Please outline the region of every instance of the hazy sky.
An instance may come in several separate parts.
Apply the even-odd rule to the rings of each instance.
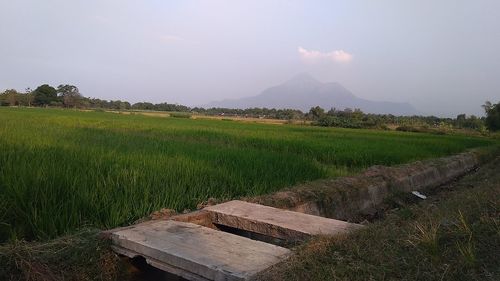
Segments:
[[[500,1],[496,0],[414,0],[320,1],[268,0],[228,1],[106,0],[0,0],[0,89],[35,87],[46,82],[55,86],[63,83],[76,84],[84,95],[106,99],[124,99],[133,102],[142,101],[178,103],[197,106],[215,100],[255,95],[267,87],[278,84],[301,72],[307,72],[325,82],[339,82],[358,96],[366,99],[410,102],[422,113],[449,116],[459,113],[482,114],[480,106],[485,100],[500,101]]]

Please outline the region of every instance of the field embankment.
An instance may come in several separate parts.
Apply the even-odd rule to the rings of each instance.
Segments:
[[[247,200],[257,203],[330,218],[359,222],[367,218],[376,217],[378,210],[388,198],[395,195],[437,187],[461,177],[485,162],[491,160],[491,156],[500,154],[499,147],[493,146],[486,148],[473,150],[447,157],[419,161],[394,167],[380,166],[374,166],[354,176],[317,180],[297,185],[290,189],[284,190],[271,194],[251,198]]]
[[[84,225],[105,229],[130,223],[161,208],[192,209],[199,203],[211,197],[225,199],[270,193],[295,184],[318,179],[352,174],[372,165],[392,165],[458,153],[470,148],[491,145],[494,141],[486,138],[465,136],[448,136],[367,130],[337,129],[290,125],[251,124],[213,120],[196,120],[181,118],[159,118],[134,115],[123,115],[100,112],[84,112],[68,110],[17,108],[0,108],[0,240],[17,239],[46,239],[74,231]]]
[[[278,265],[259,277],[260,280],[437,280],[500,280],[500,263],[498,257],[500,250],[500,157],[492,162],[482,167],[477,171],[455,182],[432,189],[423,191],[429,197],[424,201],[408,193],[400,194],[385,202],[389,207],[384,214],[383,218],[348,236],[328,237],[321,237],[314,239],[300,248],[292,258]]]

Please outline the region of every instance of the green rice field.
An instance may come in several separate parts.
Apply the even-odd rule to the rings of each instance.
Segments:
[[[461,152],[469,148],[491,144],[492,140],[479,137],[440,135],[386,131],[322,128],[309,126],[260,124],[229,121],[155,117],[99,112],[87,112],[55,109],[9,108],[0,108],[0,242],[12,239],[47,239],[87,226],[105,229],[130,223],[161,208],[172,208],[179,211],[195,208],[198,203],[210,198],[231,198],[269,193],[294,184],[321,178],[349,175],[374,164],[392,165]]]

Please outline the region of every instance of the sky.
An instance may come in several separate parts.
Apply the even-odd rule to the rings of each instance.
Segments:
[[[410,103],[423,113],[439,116],[454,116],[460,113],[482,115],[481,105],[487,100],[500,102],[500,0],[407,0],[326,1],[302,0],[226,0],[141,0],[0,0],[0,91],[9,88],[21,90],[47,83],[52,85],[75,84],[84,96],[120,100],[178,103],[193,106],[205,104],[215,100],[252,96],[271,86],[282,83],[297,74],[306,72],[324,82],[338,82],[361,98]]]

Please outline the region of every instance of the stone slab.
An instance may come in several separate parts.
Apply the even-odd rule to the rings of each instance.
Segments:
[[[317,216],[300,213],[237,200],[236,200],[204,208],[204,211],[211,213],[212,221],[215,224],[223,225],[290,241],[300,241],[314,235],[333,235],[347,232],[362,227],[361,225],[346,222]]]
[[[291,253],[288,249],[209,228],[194,224],[169,220],[163,220],[118,230],[111,233],[113,247],[117,252],[131,257],[140,256],[144,257],[149,264],[166,271],[173,273],[189,280],[246,280],[276,263],[286,258]]]

